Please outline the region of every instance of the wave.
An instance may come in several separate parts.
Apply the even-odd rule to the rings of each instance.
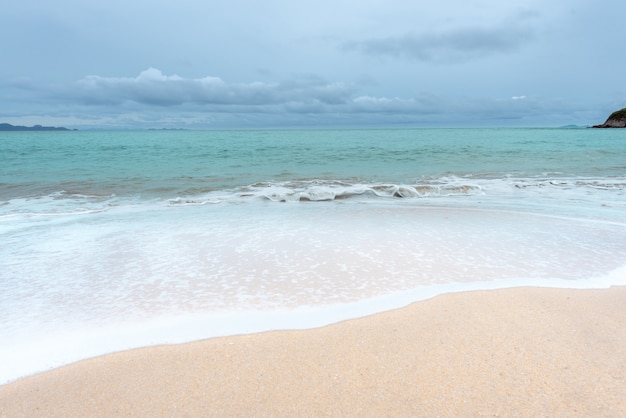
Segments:
[[[459,196],[482,195],[483,191],[481,186],[459,182],[448,182],[409,185],[403,184],[375,183],[370,184],[362,183],[353,183],[336,180],[317,180],[312,180],[277,182],[261,182],[228,191],[210,192],[202,196],[191,198],[178,197],[167,201],[172,205],[217,203],[236,200],[265,200],[275,202],[315,202],[332,201],[359,198],[370,198],[403,199],[445,196]]]
[[[12,219],[17,216],[54,216],[86,214],[145,205],[168,206],[195,206],[217,204],[265,202],[366,202],[370,201],[407,202],[438,202],[442,204],[495,204],[499,206],[516,205],[568,205],[586,203],[595,206],[626,208],[626,177],[597,178],[561,177],[557,174],[539,177],[460,177],[452,175],[433,178],[422,178],[413,183],[371,182],[337,179],[313,179],[278,181],[265,181],[237,187],[216,188],[202,190],[190,184],[180,184],[176,187],[165,187],[157,193],[154,189],[144,190],[145,194],[136,189],[133,195],[101,194],[62,190],[42,195],[36,195],[0,200],[0,219]]]
[[[171,205],[189,204],[194,205],[249,200],[265,200],[275,202],[318,202],[357,199],[413,199],[455,197],[471,197],[482,196],[493,198],[519,197],[523,195],[530,197],[572,198],[577,193],[582,197],[605,192],[621,197],[626,191],[626,178],[561,178],[557,176],[540,178],[485,178],[445,176],[432,179],[423,179],[413,184],[379,183],[368,183],[339,180],[324,180],[320,179],[276,182],[260,182],[245,186],[227,190],[210,191],[203,194],[194,194],[188,197],[180,196],[166,201]]]
[[[4,201],[0,201],[0,219],[11,219],[16,217],[49,216],[79,215],[96,213],[105,211],[110,208],[119,205],[118,198],[116,195],[100,195],[79,193],[61,190],[44,195],[34,195],[15,198]]]

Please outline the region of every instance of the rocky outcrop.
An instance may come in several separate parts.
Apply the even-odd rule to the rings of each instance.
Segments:
[[[620,110],[612,113],[609,117],[604,124],[598,125],[593,126],[593,128],[626,128],[626,107]]]

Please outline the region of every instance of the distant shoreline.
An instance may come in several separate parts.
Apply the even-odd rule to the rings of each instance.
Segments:
[[[193,131],[254,131],[252,130],[267,131],[304,130],[384,130],[407,129],[411,130],[420,129],[522,129],[586,129],[594,127],[590,125],[573,125],[547,126],[533,126],[529,127],[517,126],[512,127],[498,126],[444,126],[437,127],[429,126],[391,127],[387,126],[347,127],[328,128],[326,127],[262,127],[250,128],[246,127],[196,128],[106,128],[101,127],[95,128],[88,128],[80,129],[84,132],[95,131],[159,131],[170,132]],[[0,132],[37,131],[65,131],[70,132],[79,130],[75,128],[57,127],[37,125],[31,126],[23,126],[13,125],[6,123],[0,123]]]
[[[0,123],[0,131],[71,131],[73,130],[63,127],[48,127],[40,125],[35,125],[31,127],[23,126],[17,126],[6,123]]]

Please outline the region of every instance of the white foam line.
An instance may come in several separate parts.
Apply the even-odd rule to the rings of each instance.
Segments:
[[[19,378],[85,359],[130,349],[166,344],[176,344],[216,337],[256,333],[273,330],[312,329],[343,321],[367,316],[382,312],[401,308],[443,294],[471,291],[526,287],[577,289],[604,289],[613,286],[626,286],[626,266],[615,270],[603,277],[586,280],[542,279],[510,279],[485,282],[457,283],[434,285],[360,301],[316,307],[303,307],[293,310],[242,312],[227,312],[189,315],[176,317],[158,317],[139,323],[112,324],[100,327],[87,324],[89,328],[69,330],[43,339],[34,334],[31,339],[11,346],[4,345],[0,350],[3,366],[0,372],[0,384],[4,384]]]

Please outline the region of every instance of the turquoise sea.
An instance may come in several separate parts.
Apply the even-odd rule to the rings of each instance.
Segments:
[[[391,309],[446,292],[521,286],[592,288],[626,284],[626,129],[430,129],[0,132],[0,360],[0,383],[76,360],[123,349],[273,329],[313,327]]]

